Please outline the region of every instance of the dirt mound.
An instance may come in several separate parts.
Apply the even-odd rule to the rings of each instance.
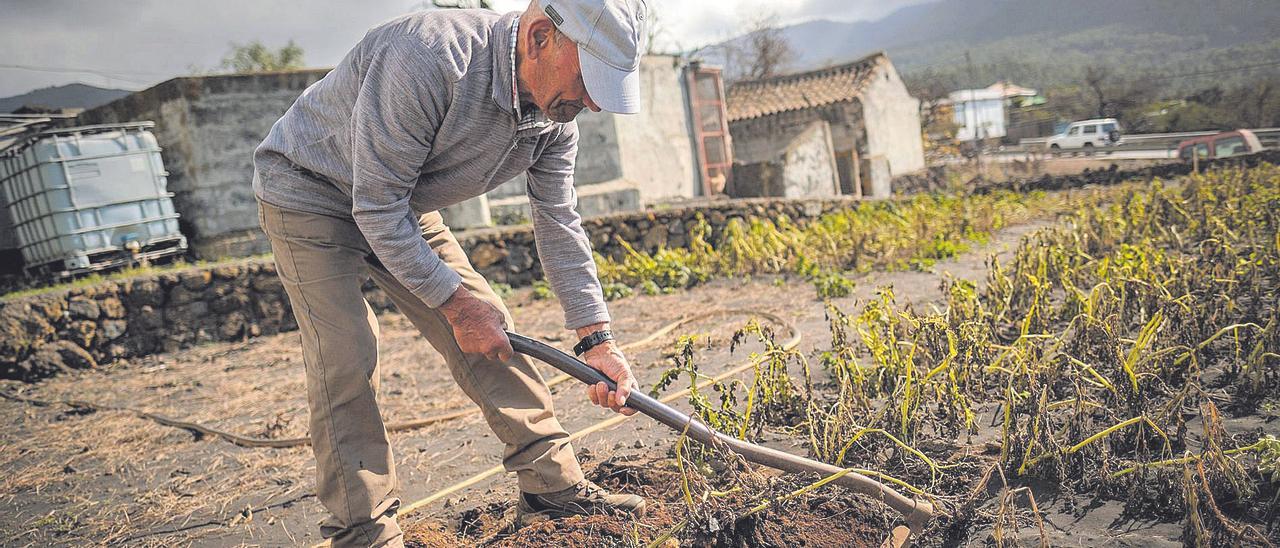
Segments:
[[[607,460],[589,469],[588,477],[609,489],[642,495],[650,503],[646,515],[639,520],[613,515],[592,515],[545,521],[518,529],[513,526],[514,510],[512,503],[491,504],[464,511],[450,524],[431,519],[406,526],[406,542],[409,547],[432,548],[481,545],[503,547],[546,546],[585,547],[614,546],[644,546],[664,538],[668,546],[756,547],[761,546],[876,546],[888,532],[880,527],[882,511],[872,508],[851,494],[835,488],[809,497],[803,497],[753,513],[749,511],[764,500],[738,491],[712,504],[700,504],[697,512],[690,514],[683,499],[682,477],[673,460],[666,458],[623,461]],[[774,477],[769,482],[782,493],[792,485],[788,480]]]

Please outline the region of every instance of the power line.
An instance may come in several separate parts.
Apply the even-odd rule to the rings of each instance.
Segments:
[[[52,73],[71,73],[92,74],[114,79],[140,84],[147,84],[152,82],[129,77],[124,75],[153,76],[166,76],[166,73],[139,71],[108,71],[86,68],[60,67],[7,64],[0,64],[0,68]]]

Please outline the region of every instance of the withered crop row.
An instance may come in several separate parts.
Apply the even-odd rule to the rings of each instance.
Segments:
[[[805,355],[773,345],[769,331],[753,324],[739,335],[757,337],[766,344],[754,378],[693,392],[690,399],[702,420],[748,439],[774,431],[804,439],[813,457],[874,475],[931,498],[949,513],[932,530],[932,542],[956,541],[980,528],[997,545],[1008,544],[1021,527],[1045,529],[1035,498],[1037,489],[1075,500],[1086,494],[1122,503],[1128,517],[1183,523],[1183,542],[1192,546],[1270,545],[1278,535],[1280,441],[1246,420],[1280,403],[1280,166],[1264,166],[1194,175],[1169,186],[1158,180],[1104,203],[1088,203],[1057,226],[1026,237],[1008,263],[993,259],[984,285],[962,280],[945,281],[946,308],[923,313],[897,306],[890,287],[852,316],[828,304],[831,343],[815,360],[828,380],[818,382]],[[655,390],[698,375],[692,339],[684,339],[676,364]],[[995,499],[984,494],[994,476],[1004,485]]]

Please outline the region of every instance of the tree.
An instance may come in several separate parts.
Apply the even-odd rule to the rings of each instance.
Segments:
[[[795,53],[780,28],[775,25],[777,18],[773,13],[763,13],[748,23],[748,32],[743,36],[724,44],[724,55],[726,70],[731,80],[752,80],[766,78],[782,74],[795,57]]]
[[[1110,78],[1110,70],[1106,67],[1095,65],[1091,65],[1086,68],[1084,78],[1086,84],[1092,91],[1096,97],[1097,109],[1097,117],[1102,118],[1107,117],[1107,108],[1108,104],[1103,87],[1104,82]]]
[[[1253,110],[1247,121],[1255,128],[1268,127],[1272,124],[1275,119],[1276,108],[1268,108],[1268,103],[1273,102],[1277,85],[1277,81],[1269,80],[1262,83],[1254,88],[1256,94],[1253,100]]]
[[[303,50],[292,40],[279,50],[273,51],[260,42],[255,40],[247,44],[232,43],[229,52],[222,60],[221,68],[237,73],[245,73],[299,69],[304,66],[303,55]]]

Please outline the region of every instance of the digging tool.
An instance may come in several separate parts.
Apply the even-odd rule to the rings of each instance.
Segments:
[[[888,486],[869,477],[828,464],[750,443],[715,431],[701,422],[641,392],[633,391],[627,401],[627,406],[679,432],[686,432],[688,437],[707,446],[722,445],[750,462],[793,473],[814,473],[823,476],[842,475],[831,482],[882,501],[904,516],[910,534],[905,534],[900,527],[895,529],[882,546],[896,548],[905,547],[911,536],[920,536],[935,510],[930,502],[907,497]],[[604,382],[611,390],[616,388],[616,384],[602,373],[583,362],[551,346],[518,334],[507,332],[512,348],[516,351],[544,362],[588,385]]]

